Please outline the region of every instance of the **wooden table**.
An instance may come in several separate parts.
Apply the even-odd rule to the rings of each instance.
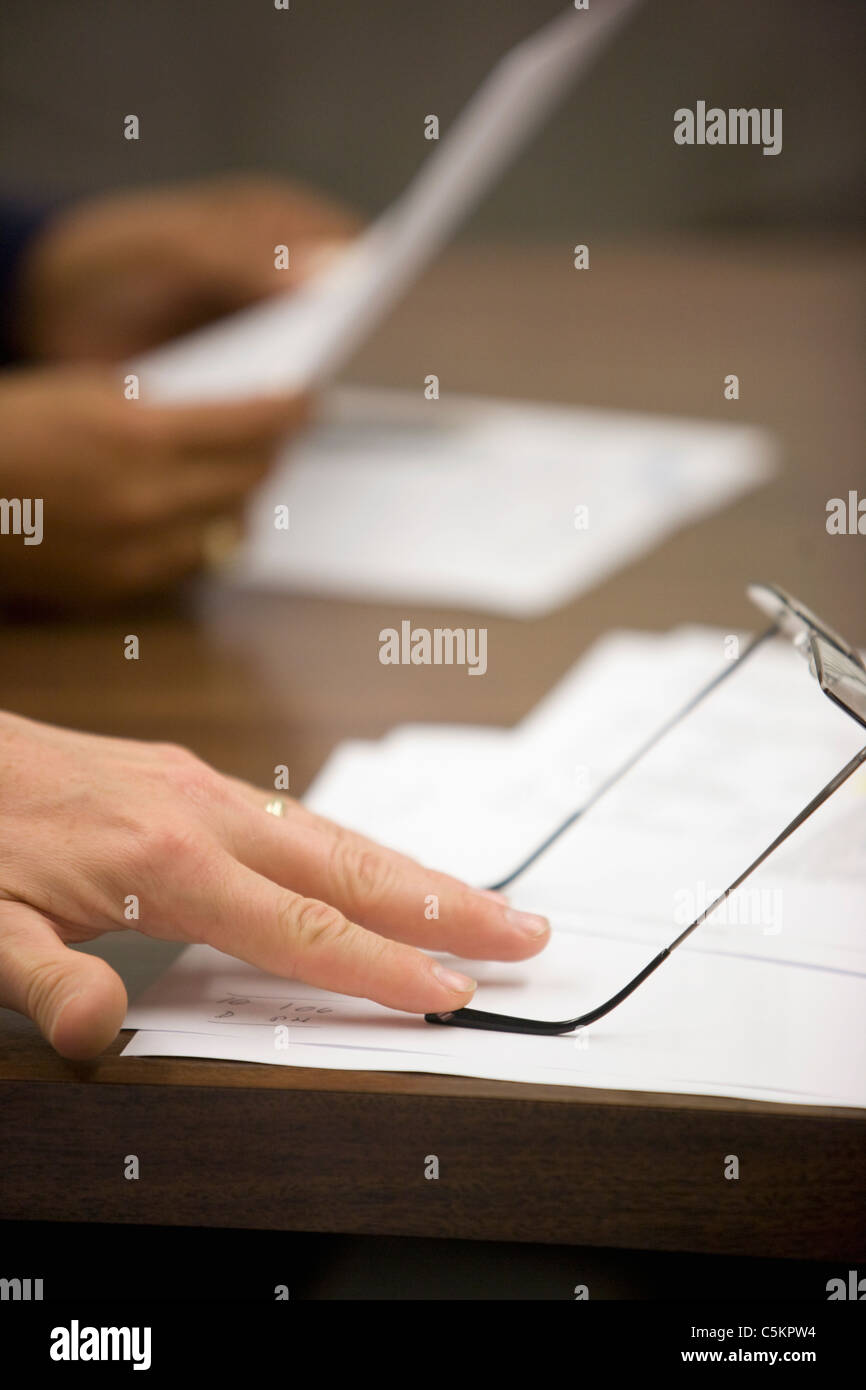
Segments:
[[[299,794],[336,743],[346,736],[376,736],[403,720],[462,720],[508,726],[523,715],[594,639],[613,624],[662,629],[684,620],[745,627],[753,621],[743,588],[750,577],[775,579],[802,597],[854,640],[866,645],[866,538],[825,533],[826,501],[863,486],[863,420],[860,412],[862,260],[856,246],[752,242],[592,248],[592,270],[574,272],[569,248],[463,249],[437,265],[354,362],[351,380],[418,388],[434,370],[444,389],[755,422],[769,427],[781,441],[784,470],[778,480],[718,515],[688,528],[577,602],[539,622],[411,608],[426,626],[485,622],[494,659],[483,682],[454,669],[382,668],[375,634],[405,617],[405,606],[218,593],[81,622],[5,625],[0,640],[0,706],[43,720],[111,734],[182,741],[221,768],[268,786],[275,761],[286,762]],[[863,1111],[513,1084],[415,1074],[347,1073],[165,1058],[120,1058],[127,1033],[93,1064],[73,1064],[55,1056],[27,1021],[0,1010],[0,1218],[150,1223],[443,1236],[852,1260],[866,1255]],[[135,991],[171,959],[173,948],[123,935],[98,945]],[[121,1161],[128,1152],[140,1155],[142,1181],[122,1182]],[[141,635],[141,661],[122,660],[122,637],[130,630]],[[740,1155],[742,1180],[721,1181],[723,1155]],[[432,1152],[440,1158],[441,1180],[423,1181],[423,1159]],[[740,401],[724,401],[723,378],[732,371],[740,378]]]

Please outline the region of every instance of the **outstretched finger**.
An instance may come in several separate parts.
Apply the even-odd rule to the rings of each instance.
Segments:
[[[362,927],[329,904],[283,888],[242,865],[229,860],[212,880],[222,885],[218,898],[211,894],[199,906],[196,938],[273,974],[353,996],[367,998],[391,1008],[413,1013],[442,1012],[465,1006],[475,991],[476,982],[407,944],[390,940]],[[193,925],[188,912],[188,928]]]
[[[234,830],[232,848],[241,861],[273,881],[296,892],[331,903],[352,920],[396,940],[476,959],[521,960],[537,954],[549,940],[549,923],[541,916],[514,910],[500,896],[473,888],[449,875],[435,871],[349,831],[342,831],[295,813],[285,819],[265,815],[265,797],[261,794],[249,817],[242,814]]]

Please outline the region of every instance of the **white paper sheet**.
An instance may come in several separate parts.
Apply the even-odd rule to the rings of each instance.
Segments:
[[[504,56],[400,199],[336,263],[291,296],[281,296],[175,341],[129,365],[140,376],[142,400],[150,401],[224,399],[253,393],[280,392],[319,384],[341,366],[438,249],[575,80],[584,71],[634,7],[637,0],[595,0],[589,10],[577,11],[573,6]]]
[[[684,947],[611,1016],[580,1035],[544,1038],[441,1028],[362,1000],[351,1000],[306,986],[290,986],[205,947],[193,947],[172,967],[173,995],[133,1006],[127,1025],[147,1028],[133,1039],[123,1055],[169,1053],[324,1068],[420,1071],[542,1083],[864,1106],[863,979],[758,961],[745,962]],[[541,956],[523,965],[478,963],[479,992],[486,1008],[543,1017],[569,1016],[575,1009],[602,1001],[647,963],[651,953],[641,944],[562,932]],[[335,1011],[303,1023],[293,1023],[285,1005],[292,999]],[[237,1017],[259,1022],[214,1021],[235,1008]]]
[[[321,424],[278,464],[254,498],[248,514],[246,543],[233,572],[233,582],[244,585],[466,607],[524,617],[540,615],[577,595],[654,546],[674,530],[709,513],[773,475],[772,448],[767,435],[751,427],[456,396],[428,402],[413,392],[342,388],[329,396]],[[289,529],[275,527],[276,507],[288,507]]]
[[[428,1071],[524,1081],[866,1106],[866,773],[860,771],[742,888],[738,908],[704,924],[624,1005],[583,1034],[548,1039],[441,1028],[373,1004],[270,978],[208,948],[191,948],[130,1010],[127,1025],[141,1029],[127,1052],[226,1057],[288,1065]],[[781,641],[762,648],[510,890],[515,905],[548,911],[556,929],[551,945],[532,962],[473,962],[479,1008],[551,1018],[572,1016],[614,994],[705,905],[699,894],[725,886],[862,744],[862,731],[826,700],[791,646]],[[660,637],[617,633],[606,639],[513,731],[408,727],[377,743],[345,745],[324,770],[308,797],[313,808],[479,883],[508,868],[575,804],[574,766],[602,777],[724,662],[724,632],[688,628]]]

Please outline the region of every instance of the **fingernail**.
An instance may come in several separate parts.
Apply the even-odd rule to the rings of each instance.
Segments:
[[[437,979],[448,989],[456,993],[464,993],[474,991],[478,983],[469,977],[434,963],[433,972]]]
[[[506,920],[522,934],[533,939],[539,939],[550,932],[550,922],[543,916],[525,913],[510,908],[505,914]]]

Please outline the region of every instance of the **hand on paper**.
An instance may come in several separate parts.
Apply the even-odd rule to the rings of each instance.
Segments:
[[[467,1004],[476,987],[472,978],[442,970],[424,948],[472,958],[517,961],[536,955],[549,939],[545,919],[513,912],[500,897],[475,890],[318,817],[286,796],[282,818],[265,812],[273,794],[217,773],[183,748],[78,734],[0,713],[0,1004],[30,1015],[59,1053],[70,1058],[94,1057],[114,1038],[125,1016],[126,996],[121,979],[103,960],[68,948],[106,932],[134,929],[155,938],[211,945],[269,972],[413,1013],[452,1010]]]

